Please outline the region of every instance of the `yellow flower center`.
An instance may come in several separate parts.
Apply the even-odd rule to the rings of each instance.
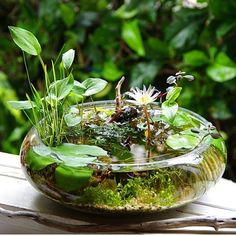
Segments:
[[[152,100],[150,97],[151,96],[145,95],[143,95],[138,98],[138,102],[141,104],[147,104],[153,101]]]

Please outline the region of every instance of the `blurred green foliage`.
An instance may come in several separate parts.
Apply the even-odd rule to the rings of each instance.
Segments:
[[[39,40],[43,48],[43,56],[49,65],[51,58],[55,59],[65,42],[65,50],[73,48],[77,51],[76,59],[79,66],[74,67],[75,77],[81,81],[90,76],[103,78],[110,82],[106,92],[98,96],[99,99],[103,98],[114,99],[114,93],[112,89],[122,75],[127,76],[125,87],[138,86],[152,84],[164,91],[166,87],[165,79],[179,70],[195,75],[196,80],[185,87],[180,101],[181,105],[191,109],[203,115],[228,134],[228,144],[233,151],[236,129],[235,121],[236,111],[236,52],[235,48],[236,24],[235,14],[236,4],[235,0],[228,0],[223,2],[219,0],[201,0],[195,5],[193,1],[175,0],[134,0],[115,1],[101,0],[63,0],[41,0],[10,0],[0,2],[0,18],[1,22],[0,35],[0,134],[1,145],[0,149],[7,152],[18,152],[22,138],[29,126],[22,114],[13,110],[7,105],[7,101],[25,97],[25,91],[29,91],[25,71],[21,54],[10,38],[7,26],[12,25],[23,27],[33,32]],[[42,88],[42,72],[37,60],[32,57],[27,57],[31,79],[38,89]]]

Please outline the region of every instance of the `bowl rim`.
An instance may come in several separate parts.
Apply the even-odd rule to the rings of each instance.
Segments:
[[[199,145],[195,148],[184,154],[166,159],[152,161],[148,162],[138,163],[114,163],[110,164],[108,163],[104,163],[88,162],[87,165],[94,167],[98,169],[108,169],[117,170],[121,169],[132,168],[132,172],[134,170],[146,169],[144,170],[151,169],[170,167],[175,165],[190,164],[196,164],[200,162],[201,161],[199,157],[210,145],[210,143],[208,142],[203,143],[203,139]],[[115,105],[115,100],[103,100],[101,101],[87,102],[79,105],[80,106],[87,107],[97,105],[103,106],[108,105]],[[204,118],[200,115],[192,111],[185,108],[179,107],[180,110],[186,112],[191,115],[195,118],[199,120],[203,125],[207,126],[210,122],[209,122]],[[42,142],[35,127],[32,127],[31,130],[36,135],[38,140],[40,140],[41,145],[46,145],[42,143]],[[159,105],[159,103],[157,102],[150,103],[154,105]],[[70,107],[78,107],[78,105],[73,105],[73,106]],[[127,101],[126,104],[130,104]]]

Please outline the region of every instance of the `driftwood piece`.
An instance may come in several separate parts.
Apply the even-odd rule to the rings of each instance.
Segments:
[[[195,226],[199,226],[212,227],[217,231],[221,228],[236,228],[236,217],[232,217],[218,218],[211,216],[206,216],[190,217],[182,218],[151,221],[141,223],[127,224],[101,224],[89,223],[79,224],[75,222],[63,222],[63,218],[57,216],[53,217],[49,215],[25,210],[19,211],[5,210],[7,209],[0,208],[0,214],[12,218],[29,218],[41,224],[53,227],[71,232],[85,232],[89,233],[114,232],[156,232],[166,230]]]
[[[122,77],[119,81],[115,89],[116,89],[116,109],[115,111],[116,113],[121,111],[122,107],[121,91],[121,87],[125,79],[125,78],[123,75]]]

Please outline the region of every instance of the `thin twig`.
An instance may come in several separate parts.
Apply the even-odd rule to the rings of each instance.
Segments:
[[[195,217],[179,218],[169,219],[163,220],[151,221],[140,223],[108,224],[100,224],[85,222],[86,223],[80,221],[72,220],[73,222],[68,221],[70,220],[65,221],[65,218],[56,216],[50,216],[50,215],[23,210],[24,211],[16,211],[6,210],[0,207],[0,215],[6,216],[10,218],[28,218],[33,220],[38,223],[48,226],[63,230],[70,232],[81,232],[79,233],[88,232],[98,233],[105,232],[159,232],[165,230],[181,228],[193,226],[202,226],[213,227],[216,231],[222,228],[236,228],[236,217],[219,218],[211,216],[203,216]]]

